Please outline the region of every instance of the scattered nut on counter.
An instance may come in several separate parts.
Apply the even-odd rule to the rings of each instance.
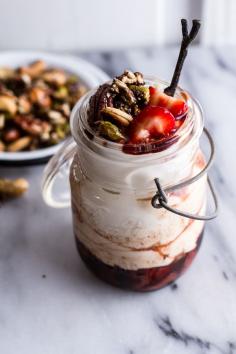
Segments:
[[[28,182],[24,178],[20,178],[13,180],[8,179],[4,179],[0,178],[0,200],[4,200],[14,198],[20,197],[22,195],[27,191],[29,186]]]
[[[28,65],[16,68],[17,69],[0,67],[0,153],[6,151],[6,152],[29,151],[50,146],[58,143],[70,134],[69,123],[70,112],[77,101],[87,90],[78,77],[60,68],[53,67],[48,65],[43,60],[38,60]]]

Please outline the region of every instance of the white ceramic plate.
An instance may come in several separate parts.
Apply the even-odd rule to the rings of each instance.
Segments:
[[[0,66],[7,66],[15,68],[22,65],[26,65],[31,62],[40,59],[44,60],[48,65],[62,68],[79,76],[79,77],[89,90],[110,79],[102,70],[90,63],[84,60],[74,56],[52,54],[44,52],[28,51],[10,51],[6,52],[0,53]],[[63,143],[60,143],[51,147],[36,150],[28,152],[17,152],[13,153],[7,152],[0,152],[0,164],[22,165],[38,163],[48,160],[48,158],[56,153]]]

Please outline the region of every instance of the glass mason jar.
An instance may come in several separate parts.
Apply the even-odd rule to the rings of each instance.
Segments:
[[[135,155],[123,151],[121,144],[111,142],[95,135],[87,123],[87,113],[89,100],[94,90],[85,95],[76,105],[71,115],[71,130],[74,139],[66,142],[62,149],[51,160],[45,170],[43,184],[43,194],[47,203],[56,207],[62,207],[71,204],[75,239],[79,254],[89,269],[100,278],[113,285],[124,288],[141,291],[145,291],[158,289],[174,281],[189,267],[196,255],[202,241],[206,208],[206,198],[207,176],[205,172],[206,166],[205,158],[199,146],[199,142],[203,129],[203,115],[198,103],[178,87],[177,96],[181,96],[187,101],[189,108],[188,116],[174,138],[167,145],[159,147],[155,153],[149,152],[151,147],[147,145],[145,153]],[[146,80],[148,85],[156,85],[166,87],[167,83],[156,79]],[[161,190],[157,191],[155,181],[157,177]],[[71,200],[68,194],[68,179],[70,183]],[[165,199],[161,199],[162,191],[166,191]],[[194,214],[192,218],[184,213]],[[168,206],[174,210],[167,210]]]

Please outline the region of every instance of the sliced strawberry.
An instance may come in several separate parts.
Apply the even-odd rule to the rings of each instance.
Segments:
[[[173,114],[175,118],[177,118],[183,115],[187,112],[188,108],[188,107],[184,100],[179,98],[172,97],[167,95],[163,92],[159,91],[158,89],[154,87],[150,87],[149,89],[150,93],[150,99],[149,104],[153,106],[158,106],[166,108]]]
[[[137,144],[145,142],[149,142],[150,140],[155,139],[162,138],[168,136],[175,127],[175,120],[173,115],[166,109],[162,107],[148,106],[143,109],[140,113],[132,122],[130,128],[130,143]]]
[[[168,108],[173,115],[178,119],[178,117],[181,117],[187,112],[188,108],[187,104],[181,99],[177,99],[173,98],[172,99],[171,107],[169,104],[168,107]]]
[[[167,108],[168,103],[170,98],[171,97],[167,95],[157,89],[158,88],[153,87],[149,87],[150,97],[149,104],[153,106],[160,106],[166,108]]]

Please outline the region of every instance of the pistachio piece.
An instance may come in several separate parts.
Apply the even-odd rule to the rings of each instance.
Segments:
[[[65,138],[66,133],[62,126],[57,126],[56,128],[56,132],[58,137],[60,140]]]
[[[56,132],[52,132],[50,135],[50,144],[54,144],[52,145],[59,143],[60,139],[57,133]]]
[[[51,123],[54,124],[64,124],[66,122],[66,118],[63,116],[61,112],[52,110],[48,112],[48,116],[50,120]]]
[[[33,137],[30,144],[27,148],[27,152],[28,150],[31,151],[32,151],[38,148],[39,140],[38,138]],[[41,140],[44,144],[45,141],[42,140],[40,135],[40,142]]]
[[[69,102],[73,105],[87,92],[87,88],[83,85],[76,84],[74,85],[69,85]]]
[[[23,95],[18,98],[18,112],[21,114],[26,114],[30,112],[32,107],[31,102],[29,100],[26,95]]]
[[[67,80],[67,83],[70,84],[76,84],[79,80],[78,76],[74,75],[70,75]]]
[[[50,133],[46,131],[44,132],[40,135],[40,140],[43,142],[48,142],[50,139]],[[35,148],[37,148],[36,146]]]
[[[4,114],[0,114],[0,130],[4,128],[5,124],[5,115]]]
[[[13,198],[18,197],[20,196],[26,192],[29,186],[28,181],[22,178],[14,179],[16,180],[2,179],[0,177],[0,198],[3,199]]]
[[[49,96],[48,91],[42,88],[36,87],[34,87],[30,90],[29,97],[32,103],[36,104],[42,107],[47,108],[51,106],[51,100]]]
[[[31,77],[27,74],[23,74],[19,76],[21,77],[20,78],[25,85],[26,88],[30,86],[31,84]]]
[[[70,107],[68,103],[64,103],[59,107],[61,108],[59,108],[66,117],[70,117],[69,116],[71,112],[71,111]]]
[[[7,151],[11,152],[15,152],[20,151],[24,149],[29,146],[30,143],[32,139],[30,136],[26,136],[21,138],[20,138],[16,140],[16,141],[12,143],[7,146]]]
[[[148,104],[148,103],[150,99],[150,94],[149,87],[145,86],[131,85],[129,87],[133,92],[137,100],[138,101],[144,104]]]
[[[131,115],[117,108],[111,107],[106,107],[102,109],[102,113],[106,114],[110,116],[122,125],[124,126],[128,126],[133,119]]]
[[[0,79],[2,80],[6,80],[13,77],[15,73],[13,69],[11,68],[5,67],[1,67],[0,70]]]
[[[0,152],[6,151],[5,150],[5,145],[0,139]]]
[[[4,95],[0,95],[0,110],[5,111],[9,113],[11,114],[9,115],[13,115],[15,114],[17,110],[17,106],[15,97],[14,96],[6,95],[2,94]]]
[[[66,86],[61,86],[53,93],[53,97],[57,98],[58,99],[65,99],[68,95],[68,90]]]
[[[47,71],[42,75],[42,77],[43,79],[50,84],[57,85],[55,86],[60,86],[65,85],[66,81],[66,75],[64,71],[57,69],[52,69]]]
[[[45,62],[41,60],[38,60],[25,67],[20,67],[19,70],[20,74],[26,74],[30,76],[32,78],[34,78],[40,75],[46,68],[46,64]]]
[[[49,89],[49,87],[45,81],[40,78],[38,78],[34,80],[34,87],[37,87],[45,90],[48,89]]]
[[[124,139],[124,137],[117,126],[108,121],[101,121],[99,127],[99,131],[101,135],[108,138],[113,141],[119,141],[123,139]]]

